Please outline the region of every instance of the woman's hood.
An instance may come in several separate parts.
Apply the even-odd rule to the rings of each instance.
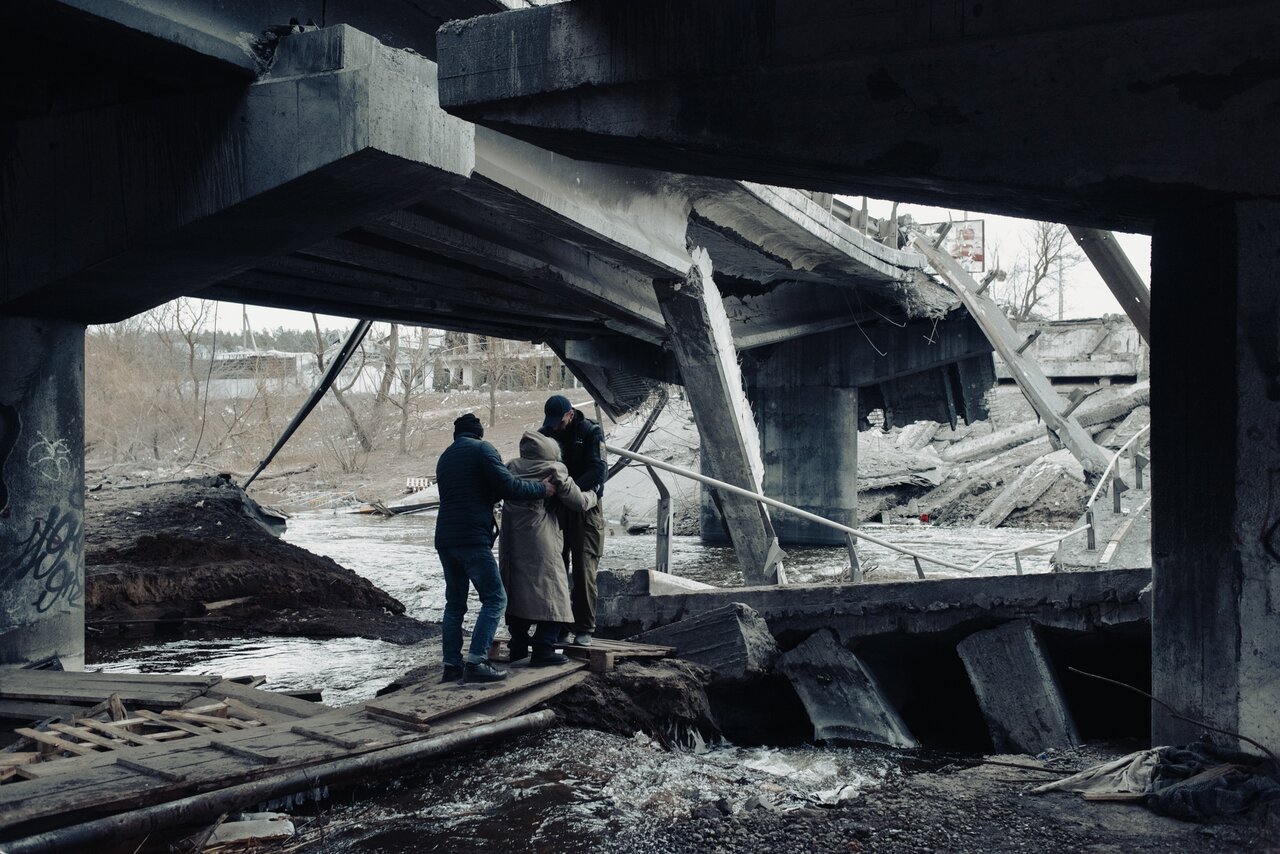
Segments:
[[[519,443],[520,458],[526,460],[551,461],[560,461],[560,448],[556,441],[535,431],[525,431]]]

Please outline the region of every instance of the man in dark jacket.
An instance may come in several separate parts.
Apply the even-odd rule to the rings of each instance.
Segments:
[[[561,508],[560,515],[564,538],[564,560],[571,573],[571,602],[574,619],[575,643],[589,645],[596,628],[597,568],[603,549],[605,525],[600,500],[586,513]],[[595,492],[598,499],[602,499],[607,470],[603,454],[604,436],[599,425],[587,418],[562,395],[553,395],[544,404],[545,419],[540,432],[556,439],[561,448],[562,458],[570,476],[583,492]]]
[[[443,623],[443,682],[461,678],[467,681],[500,681],[507,673],[491,666],[488,653],[507,602],[492,548],[497,533],[493,508],[500,499],[525,500],[554,495],[554,488],[549,481],[516,478],[503,463],[494,446],[482,440],[484,430],[478,418],[469,412],[454,421],[454,440],[437,461],[436,474],[440,500],[434,544],[443,565],[446,587]],[[462,652],[462,623],[467,609],[468,583],[475,586],[481,605],[464,664]]]

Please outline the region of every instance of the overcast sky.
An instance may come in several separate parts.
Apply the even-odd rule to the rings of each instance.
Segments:
[[[916,222],[937,222],[970,218],[984,220],[987,258],[992,257],[994,248],[1005,268],[1011,266],[1023,238],[1030,231],[1030,221],[988,214],[904,204],[899,206],[899,214],[910,213]],[[1064,316],[1069,319],[1122,313],[1120,307],[1087,259],[1065,274]],[[312,328],[310,314],[303,312],[250,306],[247,312],[253,329]],[[1150,236],[1118,233],[1117,238],[1138,273],[1146,282],[1150,282]],[[241,308],[240,304],[220,303],[218,328],[228,330],[241,328]],[[868,212],[875,218],[888,218],[892,207],[892,202],[873,199],[868,202]],[[354,319],[321,315],[322,328],[346,329],[354,324]],[[845,202],[861,210],[861,197],[842,197]],[[1056,292],[1047,307],[1056,315]]]

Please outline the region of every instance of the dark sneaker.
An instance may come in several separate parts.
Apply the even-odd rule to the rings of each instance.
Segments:
[[[575,644],[581,646],[590,646],[592,641],[592,632],[580,632],[575,635]]]
[[[567,663],[570,659],[565,655],[553,651],[539,652],[535,651],[530,658],[529,665],[533,667],[555,666]]]
[[[477,682],[497,682],[507,679],[507,671],[496,669],[488,660],[477,663],[467,662],[464,666],[462,679],[464,683]]]
[[[442,674],[440,680],[440,684],[457,681],[461,678],[463,667],[455,665],[444,665],[442,669]]]

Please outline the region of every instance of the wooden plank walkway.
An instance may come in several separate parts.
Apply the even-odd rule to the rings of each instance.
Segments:
[[[592,638],[591,645],[583,646],[571,643],[557,646],[569,657],[587,662],[590,671],[598,673],[612,670],[620,659],[635,658],[663,658],[675,656],[677,651],[674,647],[599,638]],[[509,656],[509,638],[501,637],[495,639],[491,647],[490,658],[497,661],[507,661]]]
[[[214,677],[99,674],[0,670],[0,714],[8,701],[12,713],[32,704],[65,710],[32,726],[15,728],[18,740],[0,752],[0,843],[47,830],[298,771],[305,768],[402,746],[517,716],[583,681],[587,662],[573,661],[557,667],[511,666],[508,680],[490,684],[419,684],[371,701],[337,709]]]

